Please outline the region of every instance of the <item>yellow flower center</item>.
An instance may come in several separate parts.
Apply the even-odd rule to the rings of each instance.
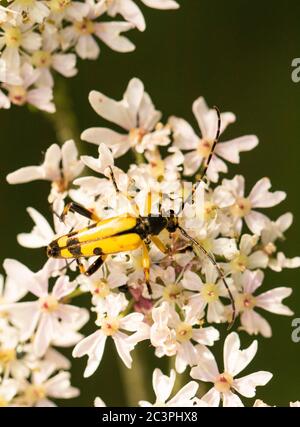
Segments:
[[[129,140],[132,147],[134,147],[139,144],[140,144],[143,138],[146,134],[147,133],[144,129],[140,128],[132,128],[129,133]]]
[[[86,18],[81,21],[78,21],[74,23],[74,26],[77,31],[82,35],[89,35],[94,33],[94,25],[92,21]]]
[[[59,192],[59,193],[63,193],[68,190],[69,186],[69,184],[68,180],[64,177],[62,177],[62,178],[56,181],[52,182],[52,186],[53,190]]]
[[[208,158],[211,152],[211,150],[214,140],[200,139],[197,149],[200,155],[205,158]]]
[[[179,324],[179,325],[176,329],[176,340],[182,343],[188,341],[192,338],[192,326],[189,324],[185,322],[183,322]]]
[[[52,295],[48,295],[47,297],[40,298],[40,306],[43,312],[53,312],[57,310],[59,305],[59,303]]]
[[[248,265],[248,257],[244,254],[239,253],[239,254],[236,255],[230,263],[231,268],[233,272],[244,272],[246,269]]]
[[[248,215],[251,210],[251,202],[246,198],[242,198],[242,197],[237,199],[235,204],[230,208],[230,210],[233,216],[242,218],[243,217],[247,215]]]
[[[157,179],[159,181],[161,181],[163,179],[165,171],[165,166],[164,161],[160,158],[158,157],[157,159],[153,159],[149,162],[151,169],[151,175]]]
[[[46,68],[50,67],[52,61],[51,54],[50,52],[40,50],[35,52],[34,52],[31,59],[33,65],[38,68]]]
[[[248,293],[244,293],[244,294],[238,296],[237,300],[237,304],[239,308],[241,311],[254,308],[256,304],[256,299],[253,295]]]
[[[178,284],[169,284],[164,288],[163,295],[164,300],[169,301],[167,302],[172,302],[176,301],[179,297],[182,291],[182,287]]]
[[[20,46],[22,38],[22,34],[20,29],[17,27],[10,27],[5,30],[5,42],[7,47],[13,47],[15,48]]]
[[[45,398],[46,397],[46,393],[45,389],[43,385],[34,385],[32,384],[27,387],[21,400],[23,400],[25,404],[29,406],[33,406],[34,404],[40,400]]]
[[[275,252],[276,252],[277,249],[275,245],[273,244],[275,243],[270,242],[266,245],[265,245],[263,249],[265,253],[269,256],[270,256]]]
[[[224,374],[219,375],[216,381],[215,382],[215,387],[218,392],[223,393],[229,392],[233,384],[233,378],[230,374],[226,373],[222,373]]]
[[[205,283],[201,290],[201,295],[204,300],[208,303],[214,302],[214,301],[218,300],[219,296],[219,292],[216,284],[210,283]]]
[[[207,221],[211,220],[215,218],[217,213],[217,209],[216,205],[211,202],[205,202],[204,209],[204,216],[206,221]]]
[[[13,104],[20,106],[24,105],[26,103],[27,99],[27,93],[26,89],[21,86],[11,86],[9,89],[9,98]]]
[[[3,348],[5,349],[0,349],[0,364],[5,365],[12,361],[16,359],[16,353],[15,349],[7,349]]]
[[[107,318],[101,319],[100,324],[102,332],[107,336],[111,336],[113,335],[119,330],[120,322],[119,318],[105,317]]]
[[[72,0],[50,0],[48,3],[49,6],[52,12],[60,12],[64,11],[65,8],[70,5],[71,1]]]
[[[110,292],[110,288],[109,285],[105,279],[102,279],[92,284],[92,294],[98,296],[102,298],[104,298],[108,296]]]

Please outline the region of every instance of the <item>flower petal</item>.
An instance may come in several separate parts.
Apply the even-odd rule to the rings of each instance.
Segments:
[[[237,391],[242,395],[246,397],[251,398],[255,396],[256,392],[256,387],[259,386],[263,386],[267,384],[271,379],[274,375],[269,372],[265,371],[259,371],[241,378],[239,379],[234,380],[233,388]]]
[[[224,344],[224,368],[226,372],[233,376],[233,377],[239,373],[251,362],[255,355],[257,351],[257,341],[254,341],[248,348],[244,350],[240,350],[240,340],[238,334],[235,332],[231,332],[227,337]]]

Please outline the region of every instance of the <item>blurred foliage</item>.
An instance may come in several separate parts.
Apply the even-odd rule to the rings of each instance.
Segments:
[[[247,179],[248,190],[260,177],[269,176],[275,188],[288,191],[288,200],[271,212],[274,217],[291,210],[295,217],[294,226],[287,234],[284,250],[289,256],[299,255],[300,207],[299,201],[300,115],[300,86],[291,81],[291,59],[300,56],[300,1],[277,2],[254,0],[232,0],[224,2],[213,2],[209,0],[181,0],[181,10],[164,12],[143,8],[148,26],[145,33],[131,32],[130,36],[137,46],[136,52],[128,54],[118,54],[102,46],[100,58],[94,62],[80,62],[78,76],[67,81],[65,86],[69,99],[68,103],[77,119],[77,128],[81,131],[88,127],[105,124],[88,105],[89,90],[97,89],[114,98],[120,98],[130,78],[134,76],[141,78],[157,107],[164,112],[164,119],[173,114],[186,118],[196,125],[191,110],[192,100],[203,94],[210,105],[218,105],[222,111],[234,111],[239,120],[227,130],[224,139],[250,133],[259,135],[260,145],[254,151],[243,155],[241,165],[231,167],[229,177],[241,172]],[[0,111],[1,133],[1,262],[7,257],[15,258],[38,270],[45,260],[45,250],[29,250],[19,247],[15,237],[18,232],[31,229],[32,223],[25,210],[26,206],[33,206],[51,219],[46,202],[48,183],[37,182],[21,186],[9,186],[5,180],[6,174],[24,165],[37,164],[42,160],[42,153],[57,139],[52,122],[46,115],[23,108],[13,107],[10,111]],[[269,370],[274,373],[274,379],[265,387],[258,390],[258,396],[270,404],[285,405],[291,400],[300,399],[299,378],[300,345],[291,341],[291,318],[265,314],[273,327],[273,338],[268,340],[259,337],[259,348],[257,356],[245,373],[250,373],[256,370]],[[63,405],[91,405],[95,396],[100,395],[108,405],[127,405],[129,400],[121,380],[124,373],[110,342],[97,373],[85,381],[82,377],[85,359],[74,361],[73,383],[83,389],[81,397],[72,401],[63,401]],[[297,282],[299,271],[285,271],[279,274],[268,272],[265,282],[265,290],[278,285],[293,286],[294,292],[288,303],[300,318],[300,288]],[[155,366],[167,368],[166,360],[156,360],[145,342],[134,358],[142,359],[143,380],[148,386],[144,396],[136,396],[136,400],[154,397],[151,391],[151,373]],[[76,139],[81,152],[96,153],[96,147]],[[241,332],[242,345],[249,344],[254,339]],[[221,359],[222,341],[216,347]],[[90,324],[85,331],[93,331],[94,325]],[[88,299],[82,296],[82,304],[88,304]],[[58,109],[63,109],[64,102],[59,102]],[[127,164],[129,159],[123,158],[121,164]],[[131,375],[140,378],[134,370]]]

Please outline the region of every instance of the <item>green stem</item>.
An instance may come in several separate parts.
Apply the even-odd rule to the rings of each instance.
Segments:
[[[140,165],[144,163],[145,163],[145,159],[143,154],[142,153],[138,153],[135,149],[132,149],[133,155],[134,153],[135,160],[138,165]]]
[[[129,301],[129,302],[125,310],[124,310],[122,314],[124,315],[122,316],[124,316],[128,315],[131,311],[134,305],[134,301],[135,302],[133,298]]]
[[[147,384],[145,376],[144,368],[145,364],[145,359],[143,356],[143,349],[135,348],[133,355],[133,360],[132,369],[128,369],[124,364],[118,356],[119,361],[120,371],[121,378],[126,395],[127,406],[132,407],[137,407],[139,400],[145,400],[147,397]]]
[[[80,133],[77,124],[76,117],[74,113],[74,108],[70,97],[68,92],[66,83],[64,80],[57,78],[56,82],[55,91],[55,98],[56,112],[53,114],[47,113],[43,113],[52,124],[56,133],[58,141],[61,144],[70,139],[77,140],[77,142],[80,138]]]
[[[172,396],[176,394],[188,381],[187,380],[186,382],[187,378],[186,372],[182,374],[179,374],[176,372],[176,379],[174,387],[172,392]],[[165,373],[169,376],[171,372],[172,368],[173,369],[176,371],[175,366],[175,364],[176,356],[170,356],[168,360],[168,368],[169,372]]]
[[[68,296],[69,299],[72,299],[82,295],[88,292],[89,291],[84,291],[80,289],[80,287],[76,289],[69,295]]]

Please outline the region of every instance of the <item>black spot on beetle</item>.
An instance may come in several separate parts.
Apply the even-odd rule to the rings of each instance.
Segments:
[[[94,255],[101,255],[102,253],[102,252],[101,248],[97,248],[96,246],[93,251]]]
[[[71,237],[72,238],[68,238],[66,244],[66,245],[69,249],[69,246],[79,245],[80,243],[78,239],[79,238],[75,238]]]
[[[82,255],[80,244],[79,240],[76,238],[69,238],[67,241],[67,248],[72,255],[74,255],[74,257],[78,257],[78,256]]]
[[[49,246],[47,248],[47,255],[48,257],[52,257],[56,258],[60,256],[60,249],[56,240],[52,242],[51,242]]]
[[[83,256],[82,255],[81,249],[80,245],[78,245],[74,246],[76,245],[68,247],[69,252],[75,257]]]

